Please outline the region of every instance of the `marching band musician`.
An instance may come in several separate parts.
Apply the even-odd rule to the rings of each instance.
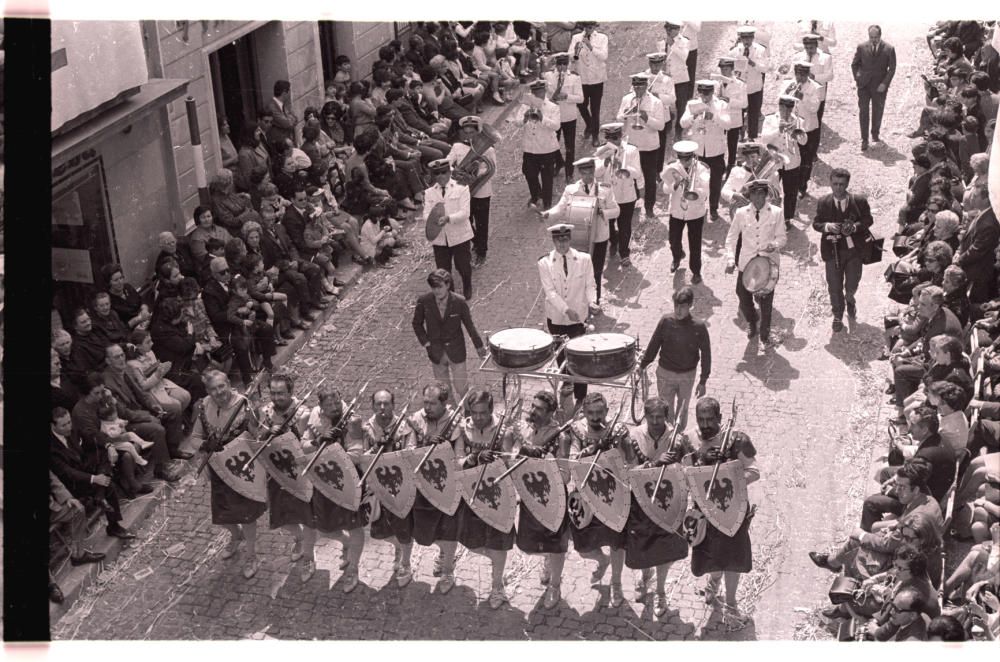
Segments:
[[[561,127],[561,112],[558,105],[545,99],[546,83],[542,78],[532,82],[529,87],[531,94],[523,97],[528,108],[523,118],[523,143],[522,172],[527,181],[530,194],[529,206],[537,210],[540,205],[545,208],[551,206],[554,167],[559,149],[559,141],[556,133]]]
[[[680,125],[689,132],[688,139],[698,144],[697,155],[702,162],[708,165],[711,171],[709,205],[711,220],[719,221],[718,206],[726,163],[726,131],[730,121],[728,104],[724,101],[714,98],[715,82],[711,80],[698,80],[696,87],[698,96],[690,100],[680,120]]]
[[[680,35],[688,40],[688,53],[686,59],[686,65],[688,70],[689,78],[694,79],[696,74],[698,50],[698,38],[701,27],[701,22],[693,21],[683,21]]]
[[[618,122],[604,124],[601,128],[606,140],[594,153],[597,160],[596,177],[601,184],[609,186],[619,209],[618,218],[609,220],[609,243],[612,251],[617,248],[621,268],[631,267],[630,254],[630,243],[632,231],[632,222],[639,193],[645,186],[645,180],[642,173],[638,148],[622,140],[623,123]]]
[[[295,563],[304,558],[300,573],[300,580],[305,584],[315,572],[314,549],[316,538],[311,504],[296,497],[286,490],[269,474],[267,480],[267,486],[270,529],[282,528],[293,537],[294,543],[291,552],[291,561]],[[269,380],[270,402],[259,409],[258,422],[261,435],[269,434],[276,435],[285,427],[301,442],[302,436],[301,430],[305,428],[309,414],[304,410],[287,424],[286,419],[299,407],[300,401],[293,396],[295,379],[287,373],[274,373]]]
[[[662,102],[652,94],[647,94],[648,84],[647,74],[643,72],[631,76],[632,91],[622,97],[616,120],[624,123],[626,139],[638,148],[644,181],[655,182],[657,174],[656,166],[659,150],[659,132],[665,127],[665,116]],[[644,189],[645,214],[647,219],[653,218],[657,187],[649,186]]]
[[[800,32],[803,36],[803,40],[808,36],[817,36],[817,41],[823,53],[830,54],[830,48],[837,45],[835,24],[831,21],[811,20],[799,20],[798,24]]]
[[[547,609],[555,609],[561,598],[561,580],[568,544],[569,535],[568,531],[569,523],[565,515],[557,531],[553,532],[541,525],[528,509],[522,505],[519,509],[515,541],[518,549],[527,554],[544,554],[545,558],[542,566],[540,582],[546,588],[543,598],[543,606]],[[566,458],[569,454],[569,445],[565,435],[554,435],[558,427],[553,417],[558,407],[556,397],[548,391],[539,391],[533,398],[531,407],[524,420],[519,422],[513,432],[515,450],[519,456],[538,458]],[[565,492],[565,484],[561,484],[555,487]]]
[[[793,96],[798,99],[795,110],[802,120],[801,129],[806,132],[806,141],[800,148],[801,166],[800,164],[798,193],[800,198],[806,196],[813,163],[818,152],[820,133],[820,123],[817,116],[822,90],[822,86],[810,77],[811,65],[807,62],[797,62],[793,65],[794,71],[794,79],[783,81],[778,88],[781,94]]]
[[[619,607],[624,600],[621,579],[625,558],[625,529],[617,533],[595,517],[585,528],[570,527],[574,548],[582,558],[597,561],[598,565],[591,577],[592,587],[600,584],[610,563],[611,568],[610,607]],[[608,409],[607,401],[601,393],[589,393],[583,401],[583,411],[585,419],[571,426],[570,459],[583,461],[596,454],[598,450],[608,450],[612,448],[620,448],[628,443],[629,435],[627,428],[621,423],[607,435],[610,423],[607,419]],[[610,555],[603,552],[602,547],[610,547]]]
[[[329,440],[343,446],[357,468],[364,449],[364,443],[361,418],[355,414],[344,424],[333,430],[341,421],[347,407],[339,390],[331,384],[323,384],[317,390],[319,404],[309,412],[302,439],[304,451],[308,454],[317,452],[324,442]],[[352,511],[333,502],[317,490],[313,490],[312,509],[316,529],[326,537],[341,543],[343,547],[341,564],[343,585],[342,590],[345,594],[353,591],[359,583],[360,562],[365,544],[364,520],[359,511]],[[357,476],[347,476],[347,480],[359,478],[360,471]],[[329,435],[333,432],[332,441]]]
[[[673,116],[678,118],[683,114],[688,102],[692,98],[693,82],[694,76],[688,72],[687,60],[690,44],[686,37],[680,35],[682,24],[675,22],[666,21],[663,25],[665,32],[665,38],[657,42],[657,51],[667,53],[665,68],[674,84],[676,103]],[[680,139],[682,129],[679,123],[675,127],[675,133],[676,139]]]
[[[660,100],[664,109],[664,126],[659,132],[659,149],[657,156],[656,172],[661,172],[664,162],[668,134],[672,129],[672,120],[680,117],[676,112],[676,96],[674,82],[664,69],[665,67],[667,54],[663,52],[646,54],[649,66],[646,72],[648,76],[648,92]]]
[[[572,164],[575,159],[576,125],[579,104],[583,103],[584,98],[581,80],[579,75],[569,70],[569,53],[558,53],[554,55],[555,70],[543,74],[550,101],[559,105],[561,126],[556,137],[561,137],[565,145],[566,154],[557,153],[557,159],[554,170],[564,169],[566,181],[571,181],[573,174]]]
[[[212,524],[222,526],[231,532],[231,537],[226,547],[220,555],[221,559],[229,559],[238,553],[245,541],[247,556],[242,575],[247,579],[253,578],[259,568],[260,561],[256,552],[257,528],[256,520],[267,510],[267,505],[243,496],[231,488],[216,474],[215,469],[208,465],[211,489]],[[208,395],[198,403],[197,415],[192,431],[192,437],[204,440],[200,450],[210,452],[219,450],[245,430],[249,423],[249,417],[245,411],[236,416],[225,438],[216,440],[214,444],[208,439],[211,433],[219,434],[234,411],[240,404],[243,397],[232,390],[228,376],[222,371],[211,369],[205,372],[205,384]]]
[[[834,79],[834,71],[832,57],[826,45],[826,39],[816,34],[808,34],[802,37],[802,50],[797,52],[792,58],[793,62],[808,62],[811,66],[808,76],[821,86],[819,97],[820,102],[817,114],[818,122],[822,124],[829,83]],[[818,48],[821,40],[824,45],[823,51]]]
[[[491,199],[493,191],[491,177],[486,179],[476,191],[470,191],[470,217],[473,233],[473,241],[474,254],[472,258],[472,266],[477,267],[485,263],[487,254]],[[453,168],[457,168],[471,151],[472,137],[482,131],[482,120],[479,116],[469,115],[459,119],[461,140],[454,143],[446,157]],[[481,157],[492,163],[495,171],[497,161],[496,150],[490,145]],[[482,173],[489,167],[484,163],[479,163],[479,173]]]
[[[595,198],[596,212],[593,218],[591,257],[593,267],[596,296],[596,307],[600,310],[601,284],[609,237],[609,221],[618,218],[619,209],[610,187],[600,186],[595,177],[596,165],[594,157],[580,159],[574,163],[580,173],[580,180],[566,187],[559,201],[555,206],[541,214],[543,220],[552,218],[557,220],[565,217],[574,199]],[[619,244],[623,240],[619,236]]]
[[[675,273],[685,255],[682,244],[685,225],[688,231],[688,244],[690,252],[689,265],[693,285],[700,283],[702,235],[706,212],[708,205],[711,180],[711,168],[693,157],[698,148],[697,142],[686,140],[675,143],[673,147],[677,160],[667,164],[662,171],[663,187],[670,196],[669,242],[672,255],[671,273]]]
[[[725,578],[725,601],[723,605],[724,614],[737,620],[742,620],[735,600],[740,574],[748,572],[752,569],[752,553],[749,529],[752,513],[748,503],[747,514],[734,537],[726,536],[706,520],[704,540],[692,548],[691,567],[694,577],[710,574],[704,592],[707,603],[715,600],[721,577]],[[724,436],[721,432],[722,420],[719,402],[714,398],[705,396],[696,403],[696,418],[700,444],[693,456],[695,465],[710,465],[737,459],[742,465],[747,484],[760,479],[760,471],[755,465],[756,450],[747,434],[733,430],[729,452],[725,457],[720,453]]]
[[[769,68],[769,58],[766,46],[754,41],[757,28],[747,25],[737,27],[737,32],[739,43],[728,52],[736,59],[735,68],[746,85],[748,103],[745,112],[744,124],[746,128],[746,133],[752,141],[757,138],[763,97],[763,76]]]
[[[780,172],[783,192],[783,204],[786,227],[791,227],[791,220],[795,217],[798,195],[801,160],[800,147],[808,141],[803,126],[803,119],[793,112],[797,102],[797,97],[783,94],[779,97],[777,113],[770,114],[765,117],[761,138],[764,145],[775,147],[787,160]]]
[[[716,92],[718,98],[728,104],[729,120],[726,130],[727,155],[726,174],[730,173],[735,163],[739,136],[743,129],[743,110],[747,105],[747,99],[746,84],[734,75],[735,59],[729,56],[721,56],[718,62],[719,73],[710,75],[716,82],[718,88]]]
[[[727,262],[726,273],[731,274],[738,265],[736,290],[739,301],[739,308],[748,324],[747,338],[753,338],[757,333],[758,314],[754,306],[754,297],[743,284],[743,270],[752,257],[762,254],[767,256],[776,263],[780,260],[779,250],[786,244],[786,234],[780,208],[767,202],[769,186],[765,180],[755,180],[748,187],[748,194],[751,204],[738,210],[733,218],[726,238],[725,247]],[[760,312],[759,316],[761,341],[766,345],[770,343],[769,335],[774,291],[759,296]]]
[[[439,578],[434,591],[441,595],[446,594],[455,586],[454,567],[458,536],[458,516],[444,513],[436,508],[418,490],[411,512],[413,523],[413,541],[424,546],[437,545],[440,551],[434,563],[433,575]],[[423,407],[409,418],[408,422],[415,435],[417,447],[425,447],[435,443],[447,443],[456,444],[462,433],[460,427],[455,425],[446,441],[441,437],[453,410],[447,403],[450,395],[448,387],[440,382],[426,385],[422,391]]]
[[[751,181],[762,178],[758,167],[762,157],[761,144],[753,142],[740,142],[736,148],[740,158],[737,164],[730,173],[722,190],[721,195],[723,201],[730,206],[730,219],[734,215],[737,209],[749,204],[747,186]],[[778,203],[781,198],[780,178],[776,167],[771,172],[763,179],[768,182],[772,202]],[[781,157],[771,156],[776,159]]]
[[[416,446],[415,434],[406,421],[402,421],[391,442],[386,437],[396,416],[394,395],[390,390],[382,389],[374,392],[371,397],[373,415],[362,424],[366,453],[375,453],[379,447],[385,445],[385,452],[393,452]],[[377,540],[388,539],[394,547],[393,571],[397,584],[401,589],[412,581],[411,558],[413,543],[413,518],[412,511],[404,518],[399,518],[383,506],[379,519],[371,522],[370,531],[371,538]]]
[[[594,21],[578,21],[576,25],[584,31],[573,35],[569,45],[568,52],[573,54],[576,71],[580,76],[584,98],[583,102],[579,104],[578,109],[585,122],[584,138],[591,136],[592,146],[598,146],[598,128],[600,124],[601,106],[604,84],[607,79],[608,39],[607,35],[596,31],[598,23]]]
[[[549,333],[553,335],[565,335],[572,339],[586,333],[586,321],[590,313],[599,309],[594,302],[596,289],[592,262],[589,254],[575,250],[570,245],[573,226],[568,224],[556,224],[548,228],[555,249],[538,259],[538,267],[541,284],[545,297],[546,322]],[[587,394],[587,383],[582,382],[571,385],[577,403],[581,402]],[[566,399],[569,386],[569,381],[562,388],[561,395]],[[557,359],[561,363],[565,360],[561,351]]]
[[[494,411],[493,397],[488,390],[474,390],[466,401],[470,415],[464,419],[460,427],[462,437],[455,443],[459,467],[467,468],[483,466],[495,460],[500,452],[511,452],[512,442],[506,423],[500,433],[499,445],[495,450],[489,447],[500,421]],[[497,609],[509,599],[504,590],[503,576],[508,552],[512,549],[515,537],[514,528],[505,534],[489,525],[479,517],[463,499],[460,503],[456,515],[458,519],[458,541],[470,551],[490,558],[492,573],[492,582],[488,602],[490,608]]]
[[[474,235],[470,222],[471,199],[469,188],[454,181],[451,177],[451,162],[447,159],[439,159],[429,163],[429,169],[436,181],[425,192],[422,220],[427,221],[432,212],[436,210],[441,214],[438,221],[441,227],[439,234],[431,241],[436,267],[451,273],[453,263],[463,282],[463,295],[466,300],[471,300],[472,294],[471,241]]]
[[[654,602],[654,614],[661,618],[667,611],[665,583],[671,564],[688,556],[688,543],[678,532],[665,530],[651,520],[633,497],[626,526],[625,551],[625,563],[628,568],[640,570],[635,583],[635,602],[644,602],[650,591],[650,582],[655,567],[656,583]],[[670,408],[661,397],[650,397],[644,404],[645,424],[630,429],[630,439],[621,447],[627,467],[659,467],[677,463],[694,450],[686,434],[679,433],[672,448],[667,450],[674,429],[667,423]]]

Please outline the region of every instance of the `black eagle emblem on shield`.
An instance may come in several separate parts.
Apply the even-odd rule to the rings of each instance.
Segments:
[[[448,471],[444,462],[440,458],[435,458],[425,462],[419,471],[423,477],[432,487],[438,491],[443,491],[446,486],[446,482],[448,475]]]
[[[378,482],[382,486],[394,497],[398,497],[403,480],[402,470],[398,466],[386,467],[379,467],[375,469],[375,475]]]
[[[499,483],[495,483],[488,479],[484,478],[484,480],[480,483],[479,490],[475,498],[489,505],[491,509],[495,510],[499,509],[500,505],[501,487]]]
[[[279,451],[273,451],[269,452],[268,456],[275,468],[286,475],[293,481],[297,479],[297,476],[294,457],[290,450],[286,448]]]
[[[667,510],[670,502],[673,497],[673,486],[671,482],[665,479],[660,481],[659,487],[654,504],[663,510]],[[654,492],[656,492],[654,482],[645,482],[644,489],[648,497],[652,500]]]
[[[225,463],[226,469],[237,478],[249,482],[254,482],[255,478],[253,468],[250,464],[244,468],[242,467],[250,460],[250,455],[247,451],[242,451],[237,454],[227,459]]]
[[[727,511],[733,499],[735,487],[730,479],[726,478],[721,478],[717,480],[712,488],[711,493],[707,493],[710,481],[705,481],[704,486],[709,500],[717,506],[723,512]]]
[[[547,475],[542,472],[533,472],[522,476],[522,481],[529,493],[536,498],[538,502],[544,506],[548,505],[549,501],[548,497],[551,491],[551,486]]]
[[[599,467],[596,467],[587,481],[587,485],[592,491],[596,495],[605,503],[610,504],[614,499],[616,481],[613,475],[608,471]]]
[[[335,462],[327,462],[317,465],[314,470],[317,476],[324,482],[332,486],[338,490],[343,490],[344,486],[344,473],[340,466]]]

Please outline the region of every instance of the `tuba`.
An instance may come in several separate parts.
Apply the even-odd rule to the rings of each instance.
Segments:
[[[474,194],[495,174],[496,168],[495,164],[485,157],[487,150],[498,143],[501,139],[501,135],[491,125],[483,124],[480,132],[473,135],[471,141],[470,150],[460,163],[455,166],[452,177],[457,183],[469,186],[470,194]],[[480,175],[480,163],[485,164],[486,170]]]

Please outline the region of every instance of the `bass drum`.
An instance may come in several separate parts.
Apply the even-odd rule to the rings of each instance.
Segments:
[[[749,292],[755,295],[765,295],[773,292],[779,279],[779,263],[772,257],[765,255],[757,255],[750,260],[742,272],[742,280],[744,288]]]
[[[500,331],[491,335],[488,340],[489,348],[494,362],[500,367],[517,370],[530,370],[542,366],[551,359],[554,353],[555,343],[553,336],[539,329],[525,328],[513,328]]]
[[[565,345],[566,364],[570,373],[576,376],[599,379],[618,377],[628,374],[635,367],[637,339],[629,335],[614,333],[594,333],[572,338]]]
[[[596,230],[595,224],[596,206],[596,198],[572,198],[569,204],[565,222],[573,226],[571,234],[571,247],[578,251],[590,254],[592,247],[594,234]]]

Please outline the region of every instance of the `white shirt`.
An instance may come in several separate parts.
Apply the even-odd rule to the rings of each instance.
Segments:
[[[611,161],[606,167],[605,160],[599,161],[595,171],[596,178],[604,184],[609,185],[618,204],[626,204],[635,201],[638,197],[637,189],[644,189],[645,181],[641,169],[639,150],[623,140],[620,146],[606,143],[616,151],[610,157]],[[616,158],[620,163],[620,169],[626,170],[631,174],[628,178],[616,176],[616,169],[613,162]]]
[[[580,77],[583,84],[594,84],[603,83],[607,78],[608,40],[607,35],[594,31],[590,38],[591,48],[589,49],[585,46],[580,49],[579,59],[575,61],[576,70]],[[573,35],[568,50],[572,58],[577,43],[585,41],[583,32]]]
[[[730,120],[725,127],[727,129],[740,128],[743,124],[743,115],[742,110],[747,107],[748,103],[746,84],[734,75],[730,82],[724,82],[716,79],[716,95],[728,97],[727,102]]]
[[[685,186],[674,189],[674,184],[677,179],[674,173],[680,177],[687,176],[681,164],[677,161],[665,164],[661,174],[664,192],[670,196],[669,208],[671,217],[683,220],[692,220],[704,217],[708,206],[710,179],[710,168],[696,159],[691,164],[695,168],[694,175],[695,182],[693,191],[699,196],[696,200],[686,200],[684,196]]]
[[[690,44],[689,40],[679,34],[674,40],[673,44],[668,49],[666,43],[666,39],[657,40],[657,52],[667,52],[666,65],[666,69],[673,81],[675,85],[681,84],[690,81],[686,61],[690,48]]]
[[[574,199],[597,198],[601,213],[597,215],[593,230],[595,243],[609,240],[609,227],[608,220],[617,218],[620,210],[610,187],[599,183],[595,178],[595,182],[588,186],[580,181],[567,185],[562,195],[556,205],[546,212],[550,218],[558,220],[565,217]]]
[[[812,65],[810,70],[811,76],[820,86],[819,100],[822,101],[826,99],[828,84],[834,77],[834,71],[833,67],[832,56],[824,52],[818,51],[811,57],[803,50],[796,53],[792,58],[793,66],[795,62],[807,62]]]
[[[807,80],[801,87],[802,97],[795,106],[795,113],[801,117],[803,121],[802,129],[808,132],[818,129],[820,125],[817,114],[820,103],[821,86],[813,80]],[[781,82],[778,87],[779,94],[791,94],[797,83],[796,79],[792,78]]]
[[[450,151],[446,157],[454,167],[463,161],[471,149],[470,146],[462,142],[456,142],[452,146]],[[483,183],[483,185],[470,197],[478,199],[491,197],[493,193],[492,184],[492,176]],[[484,157],[496,166],[497,160],[495,149],[490,146],[485,152]],[[481,164],[480,172],[487,166]]]
[[[523,125],[523,133],[522,144],[524,153],[539,154],[547,154],[559,150],[559,142],[556,133],[561,127],[561,112],[558,105],[546,99],[540,100],[535,99],[539,104],[542,115],[541,121],[530,121]]]
[[[735,60],[734,70],[739,73],[741,78],[746,84],[749,95],[763,90],[763,74],[770,70],[770,59],[766,47],[756,41],[749,46],[749,56],[745,55],[746,50],[743,44],[741,43],[732,48],[729,53]],[[754,60],[754,66],[749,66],[749,60]]]
[[[636,118],[633,114],[626,118],[625,113],[631,110],[636,100],[635,92],[631,91],[622,97],[616,119],[624,124],[624,137],[641,151],[659,150],[659,131],[664,128],[665,122],[663,103],[656,96],[646,92],[639,101],[638,110],[647,112],[647,118],[641,129],[635,129],[632,125],[636,122]]]
[[[700,95],[689,100],[680,121],[681,128],[688,129],[688,139],[695,141],[699,145],[698,156],[711,157],[726,153],[727,148],[726,131],[731,121],[727,103],[713,97],[708,106],[702,101]],[[710,110],[713,116],[710,120],[701,118],[695,121],[695,116]],[[705,132],[701,133],[703,127]]]
[[[688,50],[690,52],[698,49],[698,37],[702,23],[693,21],[683,21],[679,35],[684,37],[689,41]]]
[[[825,53],[830,53],[830,48],[837,45],[835,25],[832,21],[815,21],[816,25],[815,32],[813,29],[811,20],[798,20],[799,38],[794,46],[797,50],[801,50],[803,46],[801,42],[801,38],[809,34],[816,34],[824,38],[819,43],[819,49]]]
[[[774,113],[765,116],[761,131],[760,140],[765,145],[771,145],[775,147],[790,159],[788,165],[783,169],[792,170],[801,166],[801,158],[799,145],[807,143],[807,138],[804,134],[797,140],[792,138],[791,132],[785,133],[780,132],[780,113]],[[794,113],[789,117],[794,120],[799,128],[804,128],[804,121]]]
[[[663,70],[657,73],[652,73],[651,69],[647,69],[645,73],[650,76],[648,84],[648,92],[654,95],[660,100],[663,105],[664,111],[664,122],[670,122],[675,112],[676,100],[675,86],[672,78]]]
[[[566,98],[556,102],[560,111],[560,122],[568,122],[576,120],[578,115],[577,104],[582,103],[584,99],[580,76],[569,71],[562,73],[563,79],[561,93],[566,95]],[[554,70],[545,73],[543,76],[547,84],[547,91],[550,101],[559,83],[560,72]]]
[[[742,244],[737,268],[742,272],[750,260],[757,255],[767,255],[775,261],[780,263],[780,249],[784,247],[786,242],[786,235],[783,211],[780,207],[767,203],[759,212],[759,221],[757,217],[757,210],[753,204],[739,208],[733,218],[725,241],[725,251],[728,264],[737,264],[735,253],[737,243],[742,235]],[[772,252],[766,252],[765,247],[772,242],[777,249]]]
[[[943,417],[939,413],[939,435],[944,443],[957,453],[966,448],[969,432],[969,424],[963,411],[955,411]]]
[[[746,167],[737,165],[732,169],[723,186],[721,192],[721,199],[728,204],[733,204],[733,197],[738,194],[746,198],[746,194],[743,190],[744,186],[755,178]],[[778,170],[774,170],[770,176],[766,180],[773,186],[775,191],[780,195],[782,191]],[[771,202],[778,202],[773,197]],[[747,204],[744,200],[743,204]]]
[[[473,238],[473,232],[469,221],[470,213],[471,198],[468,187],[457,183],[453,180],[449,180],[443,193],[440,185],[436,183],[425,191],[424,207],[422,213],[422,219],[425,223],[430,213],[436,204],[443,201],[448,222],[442,227],[441,231],[431,244],[438,246],[455,246]]]
[[[580,252],[570,248],[565,256],[566,273],[564,269],[564,256],[554,250],[539,259],[538,266],[542,289],[545,296],[545,313],[548,320],[557,325],[568,325],[584,322],[588,316],[590,303],[596,301],[596,288],[592,262],[589,254]],[[571,320],[566,314],[570,309],[578,315],[578,321]]]

